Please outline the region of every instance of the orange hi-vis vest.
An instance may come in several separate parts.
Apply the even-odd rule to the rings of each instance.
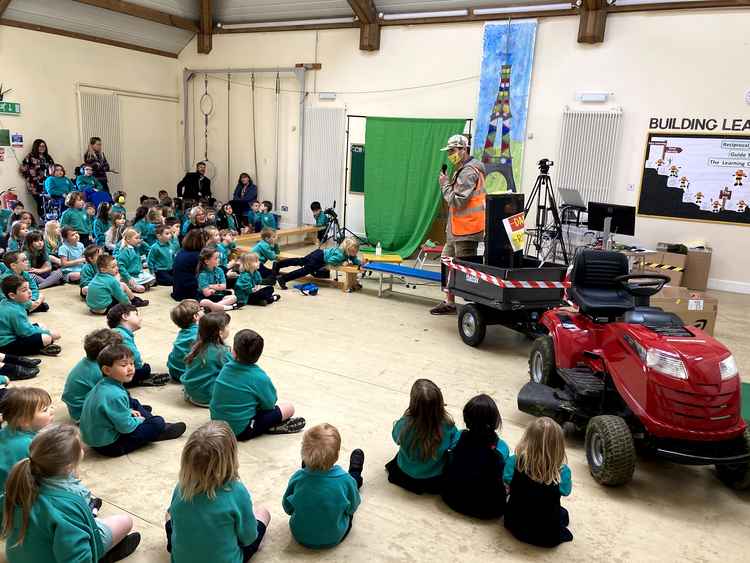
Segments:
[[[469,165],[468,168],[471,168],[477,172],[479,176],[479,180],[471,194],[466,206],[460,209],[449,208],[451,231],[454,236],[460,236],[476,234],[484,231],[485,227],[486,194],[485,185],[485,178],[483,173],[476,167]]]

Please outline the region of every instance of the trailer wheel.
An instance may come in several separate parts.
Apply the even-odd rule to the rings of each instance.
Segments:
[[[554,347],[552,336],[546,335],[535,338],[529,357],[529,367],[530,381],[534,383],[557,387],[560,381],[556,371],[556,367]]]
[[[636,452],[632,435],[628,426],[621,417],[608,415],[594,417],[590,420],[587,427],[585,441],[586,454],[590,471],[593,478],[600,484],[608,486],[615,486],[625,484],[631,480],[634,472],[636,459]]]
[[[470,346],[475,347],[480,345],[484,339],[486,334],[486,324],[484,315],[478,306],[472,303],[462,306],[458,318],[458,327],[459,333],[464,343]]]
[[[750,463],[746,462],[745,463],[716,465],[717,475],[722,482],[731,488],[737,490],[745,490],[750,488]],[[750,451],[750,428],[746,428],[743,435],[746,451]]]

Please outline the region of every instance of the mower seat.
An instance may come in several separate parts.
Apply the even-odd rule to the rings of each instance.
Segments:
[[[577,254],[571,276],[571,286],[568,292],[569,298],[580,307],[581,312],[594,318],[601,317],[613,318],[621,316],[626,312],[635,308],[634,299],[615,278],[629,273],[628,258],[619,252],[586,250]]]
[[[642,325],[654,328],[684,328],[684,323],[676,314],[663,311],[662,309],[650,307],[636,307],[635,309],[626,312],[623,319],[625,323]]]

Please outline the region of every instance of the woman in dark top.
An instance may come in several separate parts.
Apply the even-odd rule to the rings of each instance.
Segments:
[[[44,214],[41,194],[44,193],[44,183],[47,176],[52,174],[55,162],[51,155],[48,152],[46,142],[42,139],[35,139],[32,145],[32,149],[24,159],[20,168],[20,172],[26,181],[27,190],[35,201],[37,206],[38,215],[42,218]]]
[[[252,203],[257,200],[258,194],[257,186],[253,182],[249,174],[243,172],[240,174],[237,185],[235,189],[231,203],[237,217],[241,217],[243,221],[246,220],[247,211]]]
[[[174,259],[173,290],[171,294],[172,298],[178,301],[185,299],[196,299],[198,296],[198,291],[197,270],[200,252],[207,243],[207,238],[204,229],[193,229],[187,233],[182,242],[182,248],[177,254]]]
[[[91,137],[88,149],[83,157],[85,165],[91,166],[93,170],[93,175],[101,184],[104,191],[109,192],[107,174],[110,170],[109,164],[102,150],[102,145],[101,138],[97,137]]]

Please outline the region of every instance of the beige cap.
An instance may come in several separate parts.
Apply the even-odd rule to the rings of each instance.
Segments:
[[[468,138],[463,135],[458,134],[450,137],[448,141],[447,146],[441,149],[442,152],[447,151],[454,148],[469,148],[469,142]]]

